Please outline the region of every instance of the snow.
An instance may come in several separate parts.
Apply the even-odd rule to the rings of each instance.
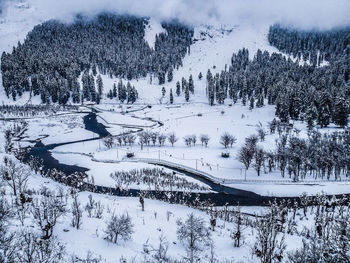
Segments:
[[[261,126],[268,132],[268,123],[274,117],[274,106],[266,106],[262,108],[250,110],[245,106],[239,104],[231,105],[220,105],[209,107],[203,103],[192,103],[188,104],[180,104],[176,107],[164,107],[164,105],[154,105],[150,108],[137,105],[128,107],[131,113],[122,113],[122,110],[114,105],[107,105],[98,106],[101,115],[108,120],[109,125],[114,124],[114,135],[120,134],[121,130],[124,132],[131,129],[123,129],[134,122],[133,130],[140,128],[151,131],[155,131],[166,134],[175,132],[178,139],[173,148],[168,141],[164,146],[144,146],[142,150],[137,144],[130,146],[116,146],[108,150],[103,144],[102,140],[78,143],[74,144],[74,151],[71,145],[64,145],[53,149],[53,156],[61,162],[89,168],[88,174],[94,177],[95,183],[107,185],[116,183],[109,177],[110,173],[119,170],[130,170],[134,168],[150,167],[146,160],[150,159],[165,161],[209,174],[228,186],[241,189],[250,190],[262,195],[283,196],[298,196],[305,192],[313,195],[323,191],[330,194],[346,194],[349,181],[333,182],[316,181],[311,178],[306,178],[305,182],[295,183],[288,177],[282,178],[278,170],[268,174],[263,172],[258,178],[254,169],[250,167],[245,176],[245,168],[239,161],[237,157],[238,150],[245,142],[246,137],[256,133],[257,127]],[[223,132],[230,132],[238,139],[232,148],[225,149],[219,142]],[[267,133],[265,141],[257,143],[266,151],[275,149],[275,140],[278,135]],[[198,137],[196,146],[189,147],[185,145],[183,137],[194,134]],[[295,121],[294,126],[302,131],[298,134],[303,137],[307,136],[305,124]],[[200,134],[208,134],[210,138],[208,147],[202,146],[199,140]],[[129,162],[125,159],[128,152],[133,152],[138,162]],[[161,121],[165,126],[153,126],[149,120],[144,118],[150,118]],[[221,153],[225,151],[230,153],[230,158],[222,158]],[[328,128],[322,132],[332,132],[336,128]]]
[[[110,163],[102,161],[98,161],[86,155],[75,153],[69,153],[53,151],[52,152],[53,157],[63,163],[70,165],[77,165],[82,166],[89,169],[87,173],[89,177],[87,180],[91,180],[93,177],[95,185],[109,186],[107,187],[116,186],[117,188],[117,182],[112,178],[111,178],[110,174],[117,171],[129,171],[134,169],[151,168],[157,168],[158,166],[150,164],[139,163],[131,162],[124,162]],[[140,184],[132,183],[128,185],[123,185],[124,188],[132,189],[147,190],[154,190],[154,186],[150,186],[146,184]],[[176,174],[180,177],[184,177],[187,181],[198,184],[199,186],[206,187],[206,185],[197,180],[188,177],[180,174]],[[164,190],[180,190],[182,189],[177,189],[161,188]],[[173,171],[163,168],[164,171],[170,173]]]
[[[149,22],[145,29],[145,39],[150,47],[154,49],[155,43],[156,35],[160,35],[159,34],[167,31],[162,27],[160,22],[153,18],[151,18],[147,21]]]
[[[149,74],[146,78],[129,81],[138,89],[139,99],[135,105],[122,105],[106,98],[102,98],[102,104],[95,107],[99,110],[98,121],[105,125],[110,134],[116,135],[130,131],[134,132],[140,129],[152,130],[164,133],[175,132],[179,140],[173,148],[167,142],[165,147],[145,147],[143,151],[135,145],[131,147],[120,147],[108,150],[103,145],[101,140],[74,144],[74,149],[69,145],[56,148],[55,152],[78,153],[88,154],[92,157],[84,156],[84,161],[75,156],[71,157],[77,165],[92,167],[98,167],[96,160],[109,161],[120,161],[128,151],[134,152],[137,158],[146,158],[159,159],[187,166],[210,174],[218,178],[226,180],[247,180],[261,181],[262,186],[254,182],[250,186],[246,182],[239,185],[243,188],[249,187],[258,193],[285,194],[291,195],[294,190],[285,191],[278,187],[269,187],[266,181],[281,180],[279,173],[262,174],[258,179],[254,170],[249,169],[245,178],[244,166],[237,160],[237,152],[247,136],[256,133],[256,129],[260,125],[266,130],[269,121],[273,119],[275,110],[273,106],[264,106],[263,108],[250,110],[242,105],[238,104],[230,106],[228,101],[223,105],[208,107],[206,93],[206,86],[205,75],[209,68],[213,74],[225,68],[229,63],[233,53],[244,47],[249,49],[251,59],[258,49],[279,52],[276,48],[270,46],[267,41],[268,25],[224,25],[202,25],[194,28],[194,43],[189,54],[183,59],[183,66],[174,71],[174,81],[165,83],[166,95],[162,97],[161,92],[162,86],[158,85],[155,77],[151,83]],[[29,125],[27,135],[29,139],[43,138],[44,143],[64,142],[94,137],[94,134],[83,129],[81,116],[67,116],[63,118],[36,119],[29,121]],[[2,36],[8,35],[12,37],[1,38],[0,49],[8,51],[19,40],[23,40],[27,31],[35,24],[46,18],[44,13],[39,15],[40,19],[32,13],[39,14],[32,2],[27,8],[17,8],[14,4],[10,6],[0,27]],[[190,96],[190,102],[186,103],[183,94],[179,97],[174,94],[174,105],[169,104],[169,91],[171,87],[175,92],[175,83],[183,77],[188,78],[191,73],[193,75],[195,90],[195,94]],[[201,146],[199,141],[195,147],[188,147],[184,145],[183,137],[192,134],[199,136],[206,133],[211,137],[208,148]],[[145,40],[152,46],[156,35],[163,31],[159,21],[151,18],[145,32]],[[219,138],[223,132],[231,132],[237,139],[237,143],[231,148],[225,149],[219,143]],[[324,190],[343,193],[343,187],[331,187],[318,184],[318,187],[306,187],[307,191],[313,192]],[[119,80],[103,75],[104,90],[106,94]],[[276,136],[268,135],[265,141],[259,144],[266,150],[274,149]],[[110,179],[107,172],[94,178],[108,183]],[[305,125],[297,122],[294,126],[301,130],[301,136],[306,136]],[[230,152],[230,158],[225,159],[220,157],[223,151]],[[25,94],[17,103],[24,103],[29,101]],[[63,154],[56,154],[59,160],[66,161]],[[197,79],[200,71],[204,76],[202,80]],[[23,20],[16,18],[15,14],[22,14]],[[156,121],[161,121],[165,125],[160,128]],[[38,102],[39,96],[32,98],[32,102]],[[296,190],[295,195],[299,195],[301,190]],[[287,178],[285,184],[291,180]],[[299,185],[295,189],[304,187]],[[1,93],[0,97],[6,99]],[[119,158],[116,157],[119,150]],[[49,138],[44,136],[50,134]],[[142,165],[147,167],[146,163]]]
[[[43,116],[36,117],[25,119],[28,124],[27,129],[23,135],[24,139],[20,143],[22,147],[23,147],[35,144],[33,141],[40,139],[44,144],[60,143],[84,139],[93,138],[97,136],[93,133],[86,130],[83,121],[83,116],[86,114],[76,113],[66,113],[62,112],[61,114],[55,114],[57,115],[43,117]]]
[[[191,47],[190,53],[184,58],[182,67],[174,71],[174,81],[165,83],[166,94],[163,98],[156,78],[150,81],[151,76],[130,81],[138,91],[140,99],[133,105],[120,105],[115,101],[103,98],[101,105],[96,106],[98,119],[112,135],[143,129],[166,133],[175,132],[179,140],[172,148],[168,141],[164,147],[145,147],[142,151],[139,146],[106,148],[101,140],[90,141],[61,146],[52,150],[53,157],[63,163],[85,167],[90,170],[86,173],[99,185],[114,186],[116,182],[110,176],[110,172],[157,167],[145,162],[130,162],[124,158],[127,152],[133,151],[136,158],[160,159],[202,171],[226,182],[228,186],[271,196],[298,196],[305,192],[312,195],[322,192],[329,194],[337,194],[348,193],[350,182],[315,182],[291,183],[289,178],[282,179],[279,172],[257,176],[253,169],[248,169],[245,182],[244,166],[237,160],[237,152],[247,136],[255,134],[258,126],[262,126],[266,131],[268,123],[274,118],[274,106],[266,106],[262,108],[250,110],[239,103],[231,106],[228,101],[223,105],[208,106],[205,90],[205,76],[208,69],[214,74],[228,66],[233,53],[244,47],[249,49],[251,59],[258,49],[279,52],[276,48],[270,46],[267,41],[268,25],[263,24],[254,26],[242,25],[204,25],[196,27],[194,33],[195,42]],[[185,219],[187,214],[192,212],[203,217],[208,224],[210,215],[188,207],[166,203],[154,200],[146,200],[146,211],[142,212],[137,198],[127,197],[119,197],[83,192],[79,194],[79,201],[85,206],[90,193],[95,200],[100,200],[105,207],[103,220],[90,218],[84,213],[82,230],[71,228],[69,215],[62,219],[55,230],[55,234],[64,241],[69,252],[84,257],[89,249],[96,255],[102,254],[107,262],[115,262],[122,256],[130,259],[141,260],[143,245],[147,241],[156,247],[159,235],[164,234],[169,242],[169,252],[171,256],[180,259],[186,251],[176,238],[176,222],[178,218]],[[20,142],[21,146],[33,145],[29,140],[41,139],[44,144],[57,143],[92,138],[97,135],[84,129],[83,114],[66,112],[62,115],[27,119],[28,125],[24,140]],[[0,52],[10,52],[13,46],[24,40],[27,33],[36,25],[50,18],[32,1],[19,3],[9,2],[9,7],[4,16],[0,18]],[[240,248],[233,248],[230,234],[233,224],[218,220],[217,230],[212,233],[216,248],[216,253],[222,259],[231,259],[233,254],[236,261],[243,260],[255,263],[250,257],[253,234],[246,229],[246,243]],[[136,227],[132,241],[122,242],[118,245],[112,245],[103,239],[105,221],[113,214],[129,213]],[[188,77],[193,74],[195,93],[186,104],[183,94],[178,98],[175,94],[175,84],[183,77]],[[145,31],[145,39],[150,46],[154,47],[155,36],[164,31],[159,22],[151,17]],[[26,103],[41,104],[39,95],[30,99],[28,93],[14,102],[4,95],[0,73],[0,103],[8,103],[21,105]],[[29,184],[30,188],[38,189],[41,185],[54,189],[63,186],[49,179],[33,174],[30,178]],[[200,145],[199,138],[195,147],[185,147],[183,136],[207,134],[211,137],[208,148]],[[222,132],[230,132],[238,139],[232,148],[226,149],[218,142]],[[258,144],[266,150],[274,149],[276,135],[267,135],[265,141]],[[287,235],[288,250],[301,246],[299,237]],[[119,80],[102,75],[105,92],[112,88]],[[258,207],[241,207],[242,211],[250,213],[261,213],[266,208]],[[301,130],[300,136],[306,136],[306,125],[295,121],[294,126]],[[174,93],[175,105],[170,105],[168,100],[171,87]],[[130,184],[129,188],[148,189],[146,185]],[[0,161],[3,157],[4,140],[0,139]],[[2,139],[7,122],[2,122],[0,133]],[[223,151],[230,152],[230,158],[225,159],[220,156]],[[331,132],[338,129],[331,126],[321,132]],[[200,181],[186,177],[187,180],[203,185]],[[197,80],[199,72],[203,73],[203,80]],[[168,211],[172,212],[170,220],[166,218]],[[159,126],[157,121],[163,122],[164,126]]]
[[[323,193],[327,195],[341,194],[345,194],[349,193],[350,183],[349,181],[344,182],[338,181],[340,182],[313,182],[309,183],[305,182],[299,183],[248,183],[228,184],[226,185],[234,188],[238,188],[243,190],[252,191],[258,194],[266,196],[287,197],[295,197],[300,196],[304,193],[307,193],[309,195],[314,196],[318,194]]]

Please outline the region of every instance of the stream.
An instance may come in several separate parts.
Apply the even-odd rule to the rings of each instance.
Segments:
[[[200,181],[210,187],[213,192],[203,193],[193,193],[178,191],[172,191],[171,197],[169,197],[169,192],[165,191],[139,190],[135,189],[121,190],[114,187],[109,187],[94,185],[83,181],[79,189],[100,193],[106,193],[119,196],[132,196],[137,198],[141,193],[147,197],[163,200],[173,203],[183,203],[183,199],[188,203],[194,204],[199,201],[211,203],[216,206],[232,205],[255,206],[266,206],[270,201],[282,199],[288,199],[292,202],[300,200],[296,197],[276,197],[262,196],[252,192],[226,186],[220,184],[199,175],[177,168],[165,165],[157,165],[171,170],[177,173],[181,173]],[[83,117],[84,124],[86,130],[93,132],[99,135],[98,137],[68,142],[44,145],[41,141],[37,142],[34,146],[29,148],[23,161],[28,162],[32,156],[41,159],[44,171],[55,169],[66,174],[81,173],[85,174],[90,169],[74,165],[68,165],[60,162],[52,156],[50,150],[60,146],[96,140],[100,139],[110,134],[107,130],[105,126],[97,121],[97,112],[94,108],[92,111]],[[149,119],[159,125],[163,125],[161,122]],[[134,133],[142,131],[144,128],[138,128]]]

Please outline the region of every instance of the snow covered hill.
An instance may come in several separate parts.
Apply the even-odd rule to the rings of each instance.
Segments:
[[[279,134],[270,131],[269,122],[275,118],[275,105],[267,105],[261,108],[230,102],[209,106],[206,91],[206,74],[209,69],[215,75],[231,63],[232,53],[244,48],[248,49],[251,60],[258,49],[281,53],[276,48],[269,45],[267,38],[269,23],[259,23],[222,24],[213,22],[194,26],[193,44],[183,60],[183,66],[173,71],[173,81],[159,85],[156,77],[149,74],[144,78],[129,81],[138,91],[139,98],[132,106],[104,96],[120,80],[103,74],[104,93],[100,104],[88,103],[76,107],[51,109],[31,115],[30,109],[25,114],[0,112],[0,175],[7,169],[9,160],[15,169],[26,174],[27,191],[23,191],[24,197],[29,196],[33,199],[27,202],[13,192],[13,188],[5,176],[0,176],[0,201],[7,200],[11,203],[12,217],[8,224],[11,231],[17,230],[17,240],[36,234],[41,243],[41,234],[50,224],[43,226],[37,215],[46,208],[48,200],[63,204],[67,209],[52,227],[53,234],[65,245],[67,254],[62,262],[110,263],[143,262],[191,262],[190,256],[191,249],[179,234],[181,225],[193,212],[201,226],[198,231],[209,230],[207,242],[202,242],[205,238],[201,236],[197,252],[204,262],[260,262],[259,240],[264,240],[265,234],[279,246],[275,248],[274,257],[286,262],[288,253],[302,246],[303,239],[313,244],[312,236],[316,233],[314,227],[330,218],[347,215],[346,223],[350,217],[349,210],[335,209],[328,211],[329,204],[325,196],[318,194],[349,194],[350,181],[346,176],[314,179],[311,173],[302,181],[294,182],[291,173],[282,178],[278,165],[268,172],[264,161],[263,170],[258,177],[256,166],[252,165],[246,169],[238,154],[247,137],[262,130],[264,139],[256,137],[256,145],[267,154],[273,155]],[[0,17],[0,52],[11,52],[12,47],[23,41],[34,26],[50,19],[59,19],[69,23],[71,16],[64,12],[42,8],[43,0],[13,0],[6,2],[6,7]],[[52,147],[44,150],[59,164],[86,168],[86,176],[75,184],[67,180],[64,185],[42,168],[36,169],[34,160],[31,164],[33,169],[6,153],[4,135],[13,131],[13,152],[24,147],[33,146],[39,142]],[[175,204],[171,197],[181,192],[183,198],[188,195],[222,194],[224,203],[228,195],[239,196],[225,191],[231,187],[236,191],[247,190],[253,192],[243,198],[253,198],[270,200],[276,196],[285,197],[297,197],[305,192],[316,197],[317,204],[309,211],[307,206],[310,199],[305,194],[300,205],[291,203],[267,207],[243,207],[213,206],[214,199],[207,198],[206,203],[192,205],[199,200],[192,200],[193,204]],[[120,215],[132,218],[130,237],[114,243],[108,241],[108,227]],[[158,18],[151,17],[145,29],[145,41],[154,49],[156,35],[165,31]],[[0,104],[41,104],[40,96],[29,98],[28,92],[15,101],[5,96],[0,73]],[[192,74],[194,82],[194,92],[187,103],[183,94],[175,96],[176,83],[184,78],[188,79]],[[114,196],[101,190],[97,191],[97,187],[130,194],[134,191],[141,196],[148,191],[165,193],[166,199],[152,199],[127,196]],[[93,111],[97,120],[112,136],[103,138],[93,129],[87,130],[85,119]],[[299,120],[290,122],[294,127],[286,132],[301,138],[307,138],[308,132],[306,124]],[[171,178],[169,184],[160,184],[153,174],[139,178],[141,169],[156,170],[158,178]],[[333,221],[331,230],[327,229],[334,239],[343,232],[341,220]],[[230,147],[224,147],[220,140],[225,131],[237,139]],[[138,135],[142,132],[155,135],[153,143],[144,144]],[[21,244],[11,244],[20,256],[32,247]],[[331,124],[327,128],[317,129],[322,133],[344,130]],[[89,188],[78,188],[80,184],[96,185],[96,193]],[[196,142],[188,145],[184,139],[189,136],[196,136]],[[202,144],[199,138],[204,135],[210,138],[209,145]],[[169,138],[169,134],[176,134],[178,141],[173,145]],[[119,139],[125,135],[133,136],[133,142]],[[104,139],[113,137],[114,143],[109,147]],[[174,103],[170,103],[170,88],[174,94]],[[124,176],[123,180],[115,177],[118,172]],[[270,217],[259,216],[269,210]],[[74,222],[80,214],[81,225]],[[161,162],[178,166],[160,166]],[[169,139],[159,143],[160,136]],[[196,171],[193,177],[185,172]],[[237,245],[237,235],[242,242]],[[203,74],[203,79],[198,78],[199,73]],[[212,184],[202,178],[211,179]],[[0,242],[0,263],[2,247]],[[214,182],[219,187],[213,189]],[[340,200],[337,207],[342,208]],[[181,182],[175,186],[174,181]]]
[[[244,47],[249,49],[251,59],[258,49],[267,50],[270,52],[279,52],[276,48],[270,46],[267,41],[268,24],[255,26],[247,25],[228,25],[214,24],[210,25],[195,26],[194,43],[191,47],[191,52],[185,58],[183,62],[183,66],[174,71],[174,81],[162,85],[168,90],[171,88],[175,89],[175,83],[183,77],[188,78],[191,73],[196,81],[199,71],[205,76],[208,69],[215,73],[221,70],[230,63],[232,53],[236,52]],[[65,20],[67,19],[64,14],[49,12],[45,9],[41,9],[40,1],[28,0],[23,1],[10,1],[6,10],[0,18],[0,53],[4,52],[11,52],[13,46],[17,45],[18,41],[23,42],[28,32],[36,25],[48,20],[57,18]],[[146,103],[158,103],[160,98],[162,86],[157,85],[155,77],[151,85],[149,76],[144,79],[130,81],[135,86],[139,92],[140,98]],[[154,47],[155,36],[164,30],[158,20],[151,18],[145,30],[145,38],[151,47]],[[201,102],[206,101],[205,92],[205,82],[196,84],[196,94],[192,99],[197,102]],[[15,102],[7,99],[3,92],[2,81],[0,81],[0,102],[8,104]],[[103,77],[106,90],[112,87],[112,83],[119,81],[116,79],[110,79],[106,76]],[[26,94],[14,103],[18,104],[22,104],[28,102],[28,94]],[[40,103],[40,99],[34,97],[31,103]]]

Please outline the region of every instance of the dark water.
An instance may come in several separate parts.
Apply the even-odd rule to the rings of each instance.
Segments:
[[[35,157],[43,161],[43,169],[45,172],[49,170],[55,169],[69,175],[77,172],[80,173],[86,173],[89,169],[82,167],[74,165],[69,165],[61,163],[56,159],[54,158],[49,150],[51,150],[57,147],[70,144],[85,142],[99,139],[110,134],[106,129],[106,127],[102,124],[97,122],[96,114],[91,112],[87,114],[87,115],[83,117],[85,128],[87,130],[98,134],[100,137],[86,139],[75,141],[53,144],[45,145],[40,141],[35,144],[34,147],[31,147],[25,157],[24,160],[26,163],[31,157]]]
[[[92,112],[82,118],[84,119],[85,129],[92,132],[97,133],[100,137],[104,137],[110,135],[110,134],[106,129],[106,127],[102,124],[98,122],[97,123],[97,118],[95,113]]]
[[[183,170],[169,166],[159,165],[159,166],[168,168],[176,172],[181,173],[198,180],[209,186],[214,192],[210,193],[186,193],[179,191],[172,191],[171,197],[169,198],[169,192],[163,191],[142,191],[143,195],[161,200],[166,200],[172,203],[184,203],[184,199],[188,203],[193,204],[197,202],[208,202],[216,206],[230,205],[259,206],[268,205],[269,201],[272,201],[276,199],[287,199],[293,202],[299,200],[299,198],[279,198],[263,196],[257,194],[253,192],[242,190],[221,185],[210,180]],[[47,171],[51,169],[56,169],[68,175],[78,172],[81,173],[86,173],[88,169],[80,166],[63,164],[54,158],[49,151],[59,146],[71,144],[74,149],[74,143],[96,140],[109,135],[109,134],[105,126],[97,121],[95,112],[92,112],[83,117],[85,129],[100,135],[98,136],[100,137],[62,143],[45,145],[40,142],[37,143],[30,149],[25,157],[24,161],[28,161],[30,157],[36,157],[43,160],[43,170]],[[126,191],[122,191],[113,187],[95,186],[83,182],[81,189],[101,193],[106,193],[121,196],[139,196],[141,192],[140,190],[130,189]]]

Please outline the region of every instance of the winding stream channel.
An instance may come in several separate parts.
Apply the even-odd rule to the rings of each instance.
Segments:
[[[184,199],[188,203],[192,203],[200,201],[204,202],[206,201],[216,206],[231,205],[256,206],[263,206],[276,199],[288,199],[293,202],[300,199],[296,197],[278,197],[262,196],[252,192],[226,186],[220,184],[200,175],[183,170],[180,168],[169,165],[158,165],[200,181],[210,187],[212,192],[202,193],[191,193],[179,191],[172,191],[172,196],[169,200],[169,192],[165,191],[139,190],[135,189],[121,190],[114,187],[110,187],[94,185],[84,182],[80,188],[83,190],[122,196],[139,196],[141,192],[147,196],[161,200],[167,200],[173,203],[182,203]],[[94,108],[90,108],[91,112],[87,113],[83,118],[86,130],[93,132],[99,135],[98,137],[73,141],[45,145],[39,140],[34,146],[29,148],[23,162],[27,162],[32,156],[42,160],[43,164],[43,170],[46,171],[51,169],[55,169],[68,175],[76,172],[85,174],[89,169],[83,167],[61,163],[53,157],[50,151],[59,146],[67,145],[96,140],[100,139],[110,134],[104,125],[98,122],[96,113],[99,111]],[[132,125],[135,130],[130,132],[136,133],[141,131],[145,128],[141,126]],[[155,123],[154,127],[164,125],[159,121],[147,119]]]

